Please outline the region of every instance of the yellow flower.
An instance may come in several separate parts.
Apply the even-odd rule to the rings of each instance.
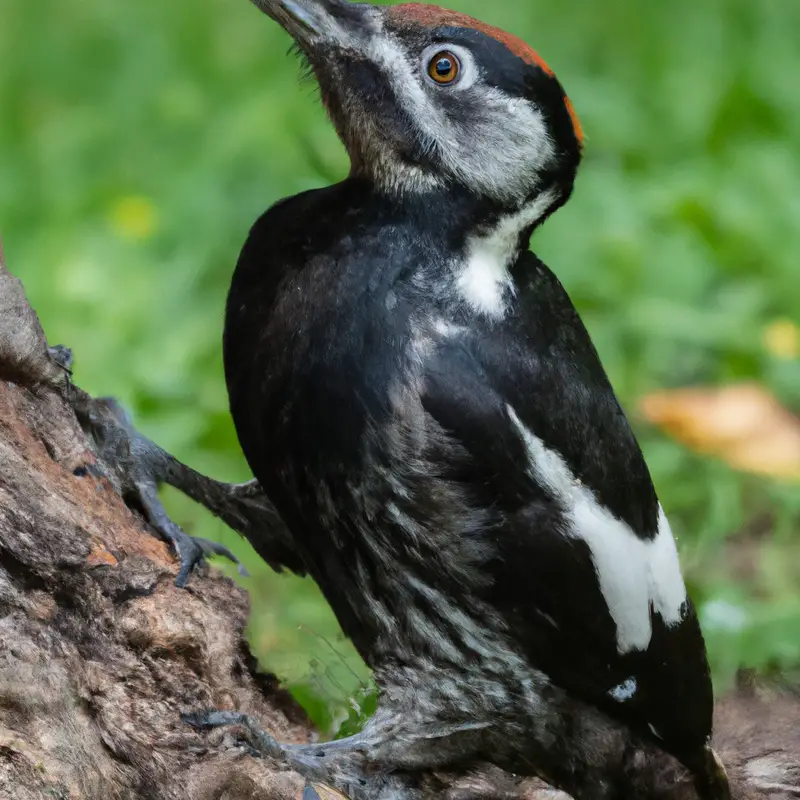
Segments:
[[[158,217],[156,209],[152,202],[146,197],[137,195],[130,195],[118,199],[110,209],[109,219],[113,229],[122,238],[132,240],[142,240],[150,238],[158,228]]]
[[[800,355],[800,329],[797,324],[789,320],[784,319],[775,321],[766,327],[763,333],[763,341],[765,349],[776,358],[787,360],[797,359]]]

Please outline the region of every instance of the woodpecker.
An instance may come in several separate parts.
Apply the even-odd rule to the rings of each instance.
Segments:
[[[384,7],[344,0],[256,0],[256,4],[291,35],[320,87],[321,99],[350,157],[350,174],[341,182],[278,201],[253,225],[239,258],[225,308],[224,361],[231,412],[247,462],[289,531],[294,560],[317,582],[346,633],[373,671],[380,690],[379,709],[360,734],[325,745],[281,746],[262,731],[256,739],[305,775],[361,797],[377,797],[389,777],[487,759],[517,774],[540,775],[580,798],[632,797],[627,766],[612,770],[590,722],[604,714],[672,754],[692,772],[701,797],[722,799],[728,795],[725,773],[711,749],[712,689],[703,636],[681,572],[675,541],[639,447],[584,326],[560,281],[528,248],[532,232],[571,197],[584,138],[575,111],[551,68],[521,39],[458,12],[415,3]],[[220,712],[205,718],[210,725],[253,720]]]

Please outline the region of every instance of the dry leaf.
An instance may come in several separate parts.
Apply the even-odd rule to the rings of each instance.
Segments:
[[[659,392],[648,395],[641,402],[641,410],[647,419],[695,451],[712,454],[737,469],[800,482],[800,420],[787,410],[760,384],[746,383],[719,388],[692,388]]]

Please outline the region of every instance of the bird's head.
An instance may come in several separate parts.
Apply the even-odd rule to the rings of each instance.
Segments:
[[[506,208],[520,208],[541,197],[543,214],[564,202],[570,193],[581,155],[582,135],[579,122],[557,78],[536,52],[516,37],[463,14],[430,5],[412,3],[383,7],[343,0],[253,0],[292,35],[319,82],[323,101],[351,158],[353,174],[368,178],[384,190],[403,193],[458,186],[475,196]]]

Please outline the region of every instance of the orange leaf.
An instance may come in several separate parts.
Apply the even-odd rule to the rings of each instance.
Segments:
[[[652,393],[641,400],[641,410],[647,419],[693,450],[714,455],[736,469],[800,482],[800,420],[785,408],[760,384],[744,383],[720,388],[690,388]]]

